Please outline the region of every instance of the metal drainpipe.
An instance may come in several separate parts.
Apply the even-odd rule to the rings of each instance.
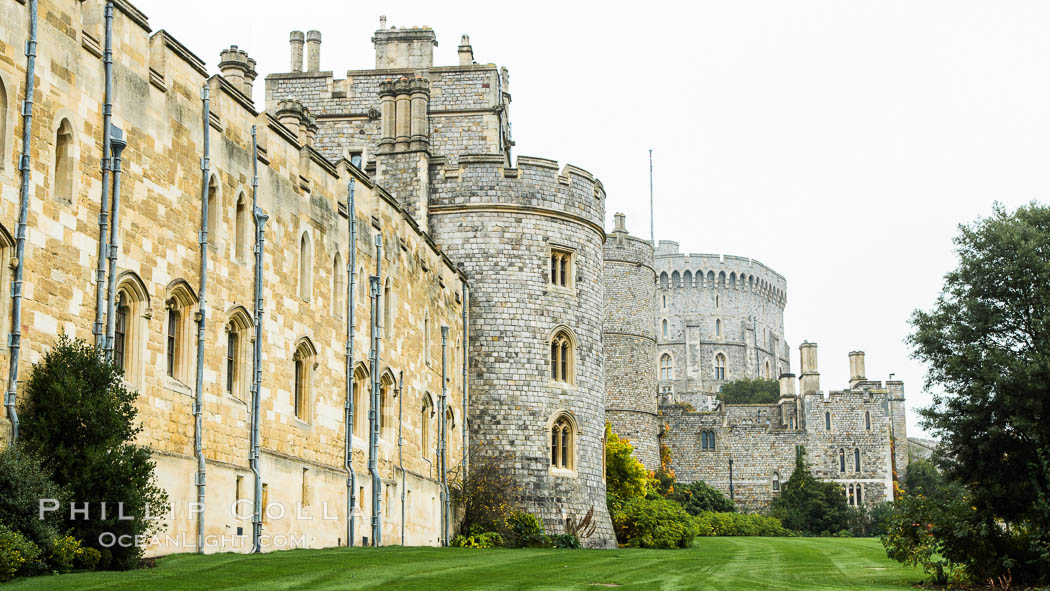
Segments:
[[[206,319],[207,310],[206,303],[208,231],[208,196],[210,163],[209,159],[210,95],[208,84],[206,80],[201,91],[203,106],[203,156],[201,162],[202,177],[201,200],[201,225],[199,234],[200,254],[200,278],[198,296],[197,331],[197,351],[195,393],[193,412],[195,420],[195,440],[194,449],[198,468],[195,479],[198,506],[197,519],[197,553],[203,553],[204,531],[205,476],[206,470],[202,438],[203,374]]]
[[[369,414],[370,430],[369,469],[372,481],[372,514],[371,518],[372,546],[381,546],[381,525],[380,521],[381,503],[380,497],[381,479],[377,468],[381,394],[379,370],[380,364],[380,331],[379,326],[381,295],[380,291],[382,248],[382,240],[381,233],[377,232],[375,240],[376,248],[376,275],[370,277],[371,319],[371,329],[372,349],[370,353],[372,382],[371,405]]]
[[[119,220],[121,156],[123,150],[127,145],[123,132],[117,127],[110,124],[110,142],[112,159],[113,181],[112,206],[112,223],[110,227],[110,242],[108,250],[109,259],[107,289],[106,334],[104,342],[105,358],[112,361],[113,357],[115,329],[116,269],[119,250]]]
[[[263,268],[264,246],[264,227],[268,217],[258,206],[258,158],[256,128],[253,124],[251,129],[253,152],[252,208],[256,228],[255,235],[254,264],[255,336],[253,346],[253,378],[251,394],[252,401],[250,466],[254,477],[254,489],[252,531],[253,540],[252,553],[261,553],[262,510],[262,482],[259,464],[260,454],[260,438],[261,378],[261,356],[263,308]]]
[[[406,479],[403,464],[403,456],[402,451],[403,443],[402,432],[403,382],[403,369],[399,373],[397,393],[399,401],[399,408],[398,421],[399,421],[398,438],[399,464],[402,476],[401,499],[401,533],[400,542],[403,547],[405,544],[405,508],[406,496],[405,487]]]
[[[111,148],[110,129],[112,110],[112,49],[113,1],[107,1],[105,8],[105,34],[103,59],[105,84],[103,111],[103,150],[101,162],[101,192],[99,220],[99,239],[97,255],[96,284],[96,313],[93,328],[95,347],[101,351],[104,347],[104,306],[106,262],[107,254],[106,238],[108,223],[109,185],[111,165]]]
[[[16,231],[16,263],[11,291],[12,297],[11,329],[9,336],[9,380],[5,403],[8,416],[12,426],[11,446],[16,443],[19,433],[19,422],[16,410],[16,405],[21,327],[21,312],[25,238],[28,212],[30,176],[30,156],[35,62],[37,39],[37,0],[29,0],[30,34],[24,50],[27,59],[26,74],[26,90],[22,108],[23,124],[22,151],[19,157],[19,167],[21,178],[19,205],[19,214]]]
[[[468,291],[466,283],[464,282],[461,289],[462,293],[463,306],[462,319],[463,355],[461,391],[462,415],[461,423],[462,441],[461,460],[463,467],[464,476],[469,468],[468,437],[467,425],[468,413],[468,399],[467,386],[468,364]]]
[[[353,512],[356,504],[356,476],[352,464],[352,446],[355,412],[353,396],[354,382],[353,378],[354,330],[354,291],[356,280],[356,254],[355,179],[351,178],[348,184],[348,198],[347,205],[348,221],[349,249],[347,270],[348,276],[346,310],[347,318],[346,341],[346,392],[347,398],[345,404],[345,454],[344,463],[347,474],[347,506],[346,510],[348,547],[352,547],[354,543],[355,528]]]
[[[447,422],[446,418],[447,410],[447,345],[449,326],[441,326],[442,352],[442,375],[441,406],[439,456],[441,475],[442,516],[441,523],[441,540],[442,546],[448,546],[449,507],[450,503],[447,482],[447,460],[446,456],[447,438]]]

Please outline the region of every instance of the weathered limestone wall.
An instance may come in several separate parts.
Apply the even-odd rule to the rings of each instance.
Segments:
[[[430,225],[441,248],[460,264],[471,281],[470,356],[470,439],[484,449],[516,455],[515,476],[526,493],[527,508],[543,519],[549,532],[563,532],[566,518],[580,519],[593,507],[598,529],[585,545],[610,548],[615,542],[606,506],[602,454],[606,404],[602,340],[602,308],[604,296],[602,261],[604,189],[588,172],[567,165],[560,172],[555,161],[520,156],[517,169],[504,167],[502,155],[460,156],[457,166],[435,161],[431,169]],[[574,470],[558,470],[551,466],[551,425],[562,410],[568,412],[577,427]],[[575,338],[575,375],[570,384],[551,380],[550,339],[558,328],[567,328]],[[571,287],[550,285],[550,247],[572,250],[575,261]]]
[[[656,342],[653,320],[655,316],[656,287],[652,244],[627,234],[622,214],[616,214],[616,227],[604,245],[604,276],[605,288],[603,333],[605,358],[606,418],[615,433],[632,441],[635,457],[651,470],[660,469],[656,384]]]
[[[697,395],[716,393],[724,381],[716,379],[715,360],[718,353],[726,357],[725,381],[761,377],[773,379],[790,370],[789,350],[784,338],[783,310],[786,304],[786,280],[764,265],[751,259],[727,255],[679,254],[677,242],[661,241],[656,250],[655,265],[658,275],[656,329],[658,337],[658,357],[666,353],[672,357],[673,377],[659,381],[661,392],[695,404]]]
[[[211,171],[215,182],[213,230],[210,234],[204,386],[204,451],[207,461],[206,534],[219,538],[250,531],[250,522],[231,515],[227,508],[238,498],[251,499],[252,477],[248,469],[250,344],[253,303],[253,227],[248,216],[252,169],[250,127],[259,126],[259,206],[271,217],[265,228],[262,409],[262,471],[268,503],[283,505],[289,514],[267,518],[264,534],[305,534],[308,547],[345,544],[346,475],[343,469],[345,378],[345,295],[348,236],[345,201],[348,181],[356,177],[357,261],[355,366],[367,373],[369,321],[368,275],[375,273],[375,234],[382,233],[384,298],[381,364],[385,397],[379,463],[382,485],[384,543],[400,543],[401,467],[398,463],[398,426],[402,427],[407,478],[407,544],[437,544],[436,417],[429,416],[431,439],[425,446],[421,439],[422,403],[428,395],[436,401],[441,391],[441,325],[449,325],[449,467],[462,461],[462,276],[418,228],[393,198],[345,161],[329,162],[268,114],[256,114],[244,94],[220,76],[209,77],[202,61],[162,30],[151,34],[144,15],[119,2],[114,27],[114,121],[128,136],[122,175],[120,286],[130,306],[125,363],[128,384],[139,391],[140,442],[153,450],[160,481],[178,507],[166,533],[188,544],[151,546],[152,554],[192,550],[196,528],[186,504],[195,499],[192,413],[196,334],[192,319],[198,282],[202,139],[200,87],[206,83],[211,94]],[[36,102],[33,121],[31,199],[27,231],[22,378],[62,332],[89,340],[95,311],[93,274],[98,239],[103,71],[98,44],[100,25],[88,22],[99,1],[43,0],[40,4]],[[0,223],[13,235],[18,199],[17,149],[9,142],[22,134],[17,110],[24,88],[26,7],[16,1],[0,5],[0,76],[7,94],[7,135],[0,172]],[[55,136],[62,119],[73,127],[73,193],[64,199],[55,188]],[[353,462],[365,495],[371,494],[366,465],[367,377],[358,393]],[[294,355],[298,346],[309,352],[306,414],[297,418],[294,408]],[[177,307],[185,320],[179,331],[174,376],[166,374],[167,306]],[[227,392],[227,330],[239,332],[234,388]],[[308,239],[309,290],[300,292],[300,244]],[[357,515],[357,536],[370,535],[368,498]],[[404,372],[403,401],[395,398],[392,380]],[[245,539],[226,549],[247,550]],[[295,518],[295,505],[304,505],[303,518]]]

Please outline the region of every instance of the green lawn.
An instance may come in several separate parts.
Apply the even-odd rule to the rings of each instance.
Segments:
[[[831,590],[906,589],[923,578],[920,570],[905,568],[888,559],[877,539],[823,538],[699,538],[689,550],[551,550],[406,548],[299,550],[260,554],[175,555],[159,559],[156,568],[123,573],[88,573],[24,579],[2,587],[4,591],[31,589],[164,590],[171,589],[238,590],[301,589],[410,589],[414,590],[467,589],[597,589],[619,585],[627,589],[724,589]]]

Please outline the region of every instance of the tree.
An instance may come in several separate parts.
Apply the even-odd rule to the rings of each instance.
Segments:
[[[923,425],[942,441],[935,461],[949,478],[965,486],[973,509],[991,532],[1024,530],[1028,538],[999,559],[1000,564],[1011,565],[1015,580],[1050,582],[1050,396],[1047,392],[1050,381],[1050,208],[1033,202],[1010,213],[997,203],[991,216],[961,227],[954,241],[959,261],[957,268],[946,274],[942,290],[931,310],[914,312],[911,321],[914,331],[909,337],[914,357],[928,365],[927,388],[936,393],[933,404],[921,410]]]
[[[42,548],[47,548],[51,542],[60,532],[63,521],[60,512],[46,512],[41,520],[38,514],[41,499],[53,499],[61,506],[67,506],[68,498],[67,492],[56,485],[45,470],[41,467],[41,460],[34,454],[24,449],[24,444],[20,443],[0,450],[0,497],[0,523],[24,535],[32,542]]]
[[[512,455],[487,453],[475,446],[470,449],[469,471],[461,464],[449,474],[450,495],[453,501],[463,512],[460,530],[461,535],[474,536],[487,532],[496,532],[505,537],[509,534],[507,520],[516,513],[521,513],[519,502],[523,490],[516,484],[512,468],[515,459]]]
[[[822,481],[812,475],[804,458],[804,453],[800,452],[796,458],[796,466],[790,478],[782,485],[780,494],[771,505],[771,514],[780,519],[785,528],[811,535],[824,535],[836,533],[849,527],[850,513],[841,486],[833,482]]]
[[[720,491],[702,481],[695,481],[689,484],[677,484],[675,492],[670,498],[680,503],[691,515],[698,515],[703,512],[732,512],[736,510],[734,503]]]
[[[632,456],[633,448],[627,439],[622,439],[612,431],[611,425],[606,423],[606,444],[605,448],[606,462],[606,483],[608,502],[610,511],[614,511],[619,504],[631,498],[644,498],[649,488],[649,474],[642,463]]]
[[[780,397],[779,385],[776,380],[756,378],[752,379],[746,378],[723,384],[721,392],[716,396],[725,404],[759,404],[776,403]]]
[[[88,518],[71,519],[67,508],[64,512],[64,527],[88,546],[99,549],[106,556],[112,556],[110,568],[125,569],[137,567],[143,550],[135,545],[113,545],[107,550],[103,534],[133,537],[154,532],[160,522],[155,519],[166,511],[167,495],[154,481],[155,465],[147,448],[135,445],[133,441],[142,428],[136,422],[135,394],[124,386],[121,371],[101,357],[95,348],[62,335],[59,341],[32,370],[27,386],[22,418],[23,440],[27,450],[42,458],[43,466],[57,485],[69,491],[71,503],[89,503]],[[122,502],[125,519],[115,510]],[[106,502],[108,510],[103,517],[101,502]]]

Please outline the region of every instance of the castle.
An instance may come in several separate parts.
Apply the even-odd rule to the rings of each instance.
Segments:
[[[820,392],[814,345],[803,345],[801,392],[796,395],[783,328],[785,280],[747,258],[677,255],[673,243],[652,244],[628,235],[621,216],[608,236],[604,228],[606,192],[588,171],[547,159],[512,155],[508,69],[476,62],[468,36],[461,38],[456,66],[433,65],[434,30],[381,25],[374,35],[375,67],[336,75],[319,69],[321,32],[291,32],[289,71],[265,78],[265,110],[254,108],[255,61],[235,45],[222,52],[218,74],[209,74],[202,60],[125,0],[10,0],[0,10],[0,256],[0,306],[13,323],[2,327],[10,368],[0,438],[15,435],[22,381],[62,332],[95,342],[123,368],[127,384],[139,392],[140,442],[152,449],[160,482],[174,502],[164,538],[150,542],[153,553],[285,548],[292,537],[305,546],[447,543],[456,515],[449,493],[450,473],[469,469],[469,450],[507,454],[525,505],[554,533],[592,513],[595,531],[584,544],[608,548],[616,544],[605,502],[604,424],[634,440],[639,459],[654,469],[665,444],[680,480],[704,479],[730,492],[745,506],[763,507],[792,469],[795,446],[805,446],[819,475],[841,482],[857,504],[889,497],[903,442],[903,392],[899,382],[869,383],[860,371],[847,392]],[[711,397],[722,382],[749,375],[781,378],[778,404],[741,407],[720,404]],[[735,480],[724,473],[725,460],[736,461]]]

